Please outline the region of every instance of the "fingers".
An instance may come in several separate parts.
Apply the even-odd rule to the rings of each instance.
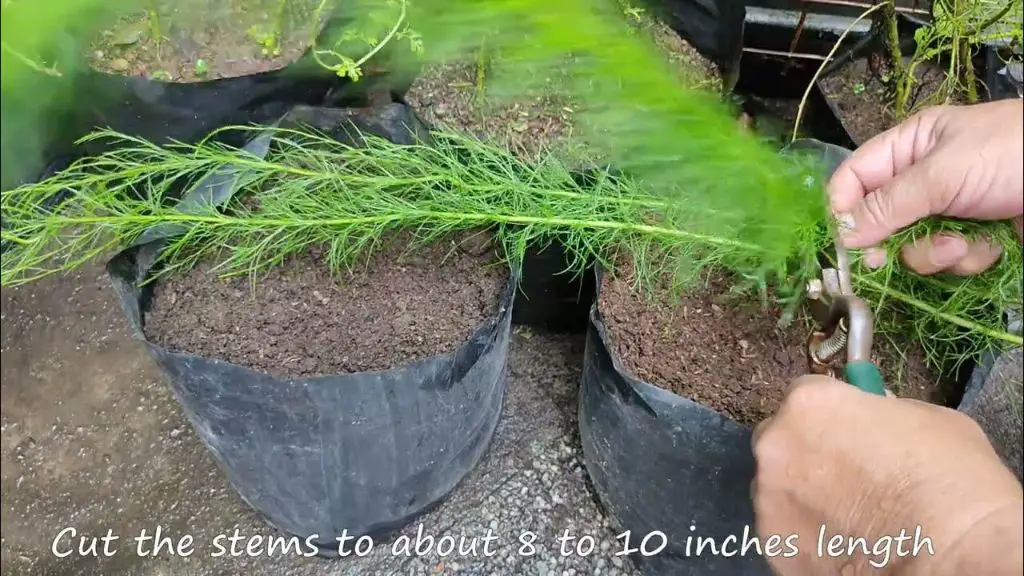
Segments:
[[[786,420],[790,417],[790,412],[812,414],[828,408],[825,404],[834,404],[837,400],[834,394],[836,386],[847,387],[850,393],[863,393],[845,383],[830,377],[821,375],[804,375],[791,381],[784,394],[784,399],[777,413],[772,417],[766,418],[754,427],[751,437],[751,443],[757,453],[757,445],[766,432],[772,429],[773,425]],[[894,394],[886,388],[886,398],[897,398]]]
[[[944,185],[934,160],[925,160],[910,167],[875,191],[869,193],[850,211],[853,227],[842,232],[841,240],[847,248],[863,248],[873,246],[903,228],[923,218],[939,212],[946,206],[943,195],[938,192]]]
[[[897,126],[871,139],[858,149],[837,170],[829,182],[828,191],[833,211],[853,226],[843,231],[842,241],[848,248],[866,248],[874,245],[898,230],[945,207],[948,203],[943,192],[949,188],[943,180],[941,169],[934,160],[929,162],[928,156],[934,148],[937,119],[946,112],[941,106],[918,114]]]
[[[930,151],[932,144],[932,132],[935,125],[934,112],[919,114],[895,127],[872,138],[856,150],[837,170],[829,182],[828,190],[833,210],[839,213],[851,213],[864,197],[883,186],[897,176],[903,173],[920,160]]]
[[[951,235],[938,235],[903,247],[902,257],[905,264],[919,274],[932,274],[943,272],[964,276],[978,274],[988,269],[998,261],[1002,254],[1002,250],[1000,246],[981,240],[970,243],[962,237]]]

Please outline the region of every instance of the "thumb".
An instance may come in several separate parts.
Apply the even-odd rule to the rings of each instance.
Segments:
[[[847,216],[841,217],[850,225],[842,234],[842,242],[848,248],[864,248],[876,245],[889,236],[921,219],[941,211],[936,193],[943,189],[942,183],[937,181],[933,175],[937,173],[934,159],[929,158],[911,166],[878,189],[865,195]]]

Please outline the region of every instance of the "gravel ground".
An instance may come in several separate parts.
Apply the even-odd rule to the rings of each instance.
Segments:
[[[466,552],[475,537],[477,555],[439,557],[436,549],[422,557],[392,554],[393,542],[377,542],[370,555],[332,560],[285,555],[249,555],[243,551],[250,538],[276,534],[236,496],[191,428],[142,347],[130,339],[115,298],[100,269],[92,267],[72,276],[48,279],[34,286],[2,291],[2,493],[2,557],[4,574],[62,575],[71,574],[284,574],[390,575],[395,574],[621,575],[635,573],[629,562],[617,556],[615,535],[589,491],[578,448],[575,411],[582,340],[517,329],[513,342],[507,404],[495,440],[483,461],[445,503],[404,531],[415,541],[419,524],[425,537],[463,539]],[[50,544],[66,527],[88,536],[117,535],[111,557],[83,556],[55,557]],[[185,558],[167,552],[139,556],[132,539],[145,529],[150,536],[157,526],[176,543],[186,534],[194,537],[193,554]],[[595,551],[583,557],[574,551],[574,540],[561,555],[559,536],[592,537]],[[217,535],[228,549],[235,530],[241,535],[240,557],[213,557]],[[59,541],[58,551],[78,545],[67,538]],[[521,548],[533,533],[534,555]]]

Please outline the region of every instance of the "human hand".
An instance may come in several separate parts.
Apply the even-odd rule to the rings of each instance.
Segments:
[[[868,248],[865,254],[866,265],[877,267],[885,263],[885,255],[876,245],[895,232],[925,217],[934,215],[985,220],[1014,219],[1022,235],[1024,204],[1024,106],[1020,100],[1005,100],[970,106],[943,106],[926,109],[893,128],[869,140],[838,168],[828,185],[833,211],[853,228],[840,239],[847,248]],[[962,275],[979,273],[994,264],[1002,254],[1000,248],[981,241],[970,243],[960,236],[942,235],[902,248],[902,256],[906,264],[919,273],[928,274],[944,271]]]
[[[1015,476],[1004,466],[979,426],[963,413],[915,400],[876,396],[824,376],[808,376],[795,380],[776,415],[756,428],[752,445],[758,469],[752,486],[757,532],[761,539],[797,534],[798,555],[767,558],[779,576],[887,574],[940,576],[1020,573],[1024,493]],[[880,538],[908,535],[901,548],[912,552],[916,527],[921,527],[920,542],[929,537],[934,557],[925,546],[917,556],[898,556],[894,542],[887,559],[873,547]],[[829,539],[838,534],[866,539],[869,554],[845,554],[829,557]],[[826,531],[820,556],[819,535],[823,526]]]

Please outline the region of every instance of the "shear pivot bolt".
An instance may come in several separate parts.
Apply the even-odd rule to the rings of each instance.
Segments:
[[[823,291],[823,282],[819,279],[812,279],[807,282],[806,288],[806,292],[808,299],[817,300],[821,298]]]

